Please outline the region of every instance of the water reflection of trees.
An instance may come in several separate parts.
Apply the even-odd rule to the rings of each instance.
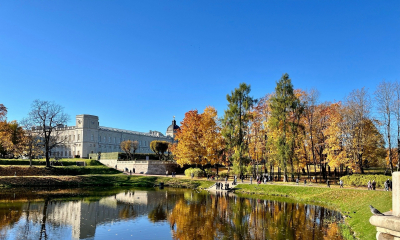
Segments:
[[[248,199],[236,197],[231,197],[227,198],[220,195],[203,195],[202,198],[196,195],[197,201],[194,202],[188,201],[188,198],[182,198],[178,200],[174,209],[168,214],[168,220],[171,226],[174,239],[256,239],[327,239],[336,240],[343,239],[340,235],[338,226],[335,221],[340,215],[320,207],[293,203],[289,203],[265,200]]]
[[[65,226],[72,226],[72,236],[94,236],[97,225],[120,220],[132,220],[140,216],[147,216],[148,220],[153,223],[167,221],[170,225],[173,239],[294,239],[313,239],[340,240],[339,228],[335,220],[341,218],[339,214],[320,207],[295,203],[289,203],[270,200],[261,200],[232,196],[205,194],[188,191],[125,191],[93,201],[60,201],[49,198],[42,198],[40,202],[30,202],[1,205],[0,210],[0,239],[7,239],[6,232],[13,227],[20,236],[27,236],[26,239],[62,239],[62,230],[64,226],[64,234],[69,231]]]

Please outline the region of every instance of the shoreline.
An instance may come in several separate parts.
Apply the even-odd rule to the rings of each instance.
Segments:
[[[369,209],[369,204],[382,211],[387,211],[391,210],[392,199],[391,192],[379,191],[370,191],[353,188],[328,188],[316,185],[312,186],[302,186],[283,184],[240,184],[234,187],[234,193],[247,197],[256,198],[278,198],[282,200],[289,199],[304,203],[322,206],[339,211],[345,219],[345,226],[343,232],[345,239],[354,239],[351,230],[357,239],[375,239],[376,229],[369,223],[369,219],[372,215]],[[10,189],[14,188],[37,187],[103,187],[109,186],[114,187],[125,187],[150,188],[159,185],[162,181],[165,187],[193,189],[205,190],[216,182],[199,179],[200,180],[193,180],[180,177],[153,176],[117,174],[96,175],[67,176],[16,176],[0,177],[0,188]]]

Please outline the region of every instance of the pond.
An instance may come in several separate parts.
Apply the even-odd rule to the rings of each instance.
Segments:
[[[264,239],[293,240],[302,239],[313,240],[324,239],[335,240],[343,239],[340,234],[338,222],[342,220],[340,213],[318,206],[267,199],[246,198],[231,194],[220,194],[178,189],[113,189],[109,190],[95,189],[74,189],[42,190],[16,189],[14,190],[2,190],[0,197],[0,239],[133,239]]]

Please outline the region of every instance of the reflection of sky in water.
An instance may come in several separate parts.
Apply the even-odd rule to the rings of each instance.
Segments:
[[[339,214],[317,206],[264,200],[241,198],[237,196],[227,196],[216,194],[201,194],[190,191],[177,190],[161,191],[126,190],[121,192],[116,191],[96,200],[89,201],[84,198],[77,200],[51,200],[51,193],[43,200],[25,203],[21,201],[0,203],[0,233],[0,239],[108,239],[220,239],[311,239],[342,240],[338,235],[338,226],[329,224],[341,218]],[[6,217],[1,219],[3,213]]]
[[[172,239],[171,234],[170,226],[167,222],[163,222],[153,223],[150,226],[147,216],[143,216],[134,220],[130,220],[126,222],[109,223],[97,226],[95,235],[95,239]]]
[[[33,239],[37,240],[38,239],[45,239],[44,233],[41,230],[42,226],[40,222],[34,222],[26,220],[26,213],[24,213],[19,221],[14,224],[11,228],[6,228],[6,239],[24,239],[28,240]],[[57,225],[47,224],[46,229],[47,239],[72,239],[72,227],[67,225]],[[0,239],[4,239],[1,236]]]

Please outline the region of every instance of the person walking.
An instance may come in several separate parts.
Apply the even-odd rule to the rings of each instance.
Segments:
[[[384,185],[385,191],[388,191],[388,187],[389,179],[388,180],[384,182]]]
[[[250,176],[250,184],[252,184],[252,176]]]
[[[299,180],[300,179],[296,178],[296,184],[299,185]]]
[[[340,188],[343,188],[343,181],[341,179],[339,182]]]
[[[372,190],[372,185],[370,179],[367,184],[368,190]]]
[[[330,182],[328,178],[327,183],[327,187],[331,188],[330,187]]]
[[[306,178],[305,180],[304,178],[304,186],[306,186],[307,182]]]
[[[374,179],[372,182],[372,190],[375,190],[376,188],[376,183]]]

